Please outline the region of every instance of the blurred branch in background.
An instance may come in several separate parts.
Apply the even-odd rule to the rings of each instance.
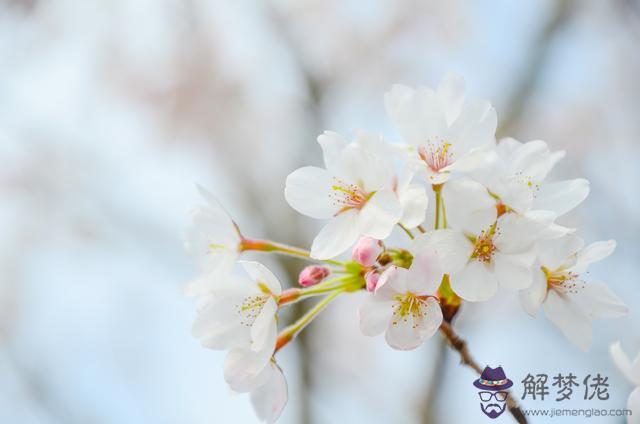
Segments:
[[[446,322],[443,322],[440,328],[440,332],[445,336],[449,345],[460,354],[461,364],[468,366],[475,370],[479,376],[483,370],[471,355],[466,342],[457,335],[450,324]],[[526,424],[527,420],[518,404],[509,391],[509,395],[507,399],[507,408],[516,421],[521,424]]]
[[[555,7],[552,8],[549,20],[542,26],[538,35],[529,49],[529,53],[525,55],[526,61],[521,67],[522,71],[506,102],[506,106],[500,112],[500,124],[496,133],[497,139],[513,134],[522,118],[529,101],[535,92],[541,77],[544,72],[551,48],[556,38],[562,31],[570,20],[575,6],[574,0],[556,0]]]

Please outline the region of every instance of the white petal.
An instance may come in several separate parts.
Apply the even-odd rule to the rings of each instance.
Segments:
[[[500,155],[504,159],[508,158],[516,152],[524,143],[523,143],[512,137],[502,137],[496,147],[496,150]]]
[[[392,265],[387,268],[380,276],[374,293],[376,299],[384,300],[395,299],[395,296],[399,294],[404,294],[408,289],[407,283],[409,272],[407,269]]]
[[[321,146],[323,153],[324,161],[326,169],[338,169],[340,166],[339,161],[342,150],[346,147],[347,143],[340,134],[330,131],[326,131],[316,139]]]
[[[318,219],[326,219],[332,217],[341,207],[335,204],[332,197],[334,193],[332,187],[335,183],[331,173],[324,169],[310,166],[298,169],[287,176],[285,190],[285,198],[291,207],[302,214]]]
[[[553,223],[540,232],[539,239],[543,240],[554,239],[575,233],[575,228],[571,228],[559,225],[555,223]]]
[[[576,179],[550,183],[546,183],[541,185],[535,199],[533,208],[543,210],[549,210],[554,212],[559,216],[563,215],[571,210],[581,203],[588,195],[590,190],[588,181],[584,179]]]
[[[411,184],[407,189],[402,192],[399,197],[402,209],[402,215],[400,221],[402,224],[409,228],[414,228],[424,222],[428,205],[428,197],[424,186],[417,184]]]
[[[311,257],[318,259],[330,259],[342,253],[355,243],[359,235],[358,228],[358,214],[356,210],[352,209],[339,214],[330,221],[320,232],[314,240],[311,249]]]
[[[443,170],[436,172],[432,171],[428,166],[422,166],[419,170],[419,175],[423,176],[426,182],[431,185],[438,184],[442,184],[448,181],[451,177],[451,172]]]
[[[218,322],[209,320],[206,315],[199,315],[194,322],[192,330],[193,335],[200,340],[203,347],[215,350],[224,350],[239,347],[246,347],[250,341],[250,334],[249,329],[240,327],[231,323]]]
[[[632,374],[631,376],[633,381],[636,385],[640,386],[640,353],[639,351],[632,363]]]
[[[192,222],[185,232],[185,247],[188,252],[195,257],[201,269],[205,272],[215,271],[221,263],[228,263],[230,258],[237,258],[240,237],[233,222],[220,205],[218,208],[209,207],[193,209],[191,216]]]
[[[539,241],[536,248],[541,265],[550,270],[556,270],[566,264],[567,260],[578,252],[583,247],[584,243],[582,239],[573,235],[567,235],[567,236],[551,240]]]
[[[382,188],[390,187],[395,173],[393,159],[390,154],[386,154],[383,150],[377,151],[372,148],[365,148],[360,143],[370,146],[376,142],[368,141],[362,141],[362,139],[375,138],[379,140],[380,136],[363,133],[359,133],[358,138],[359,143],[352,143],[348,145],[343,150],[340,158],[345,174],[349,176],[349,180],[357,183],[358,186],[368,192],[376,191]]]
[[[280,368],[276,364],[272,362],[269,367],[270,371],[269,378],[266,383],[251,392],[251,401],[257,416],[260,421],[266,423],[271,424],[276,422],[281,414],[288,400],[288,389],[286,380]]]
[[[359,319],[361,332],[366,336],[375,336],[381,334],[385,329],[390,319],[393,312],[393,300],[381,301],[374,299],[374,295],[369,295],[365,301],[358,310]]]
[[[485,187],[474,181],[468,179],[448,181],[443,187],[442,192],[447,218],[447,222],[452,228],[461,230],[468,233],[476,235],[487,228],[494,223],[497,217],[497,212],[494,199],[490,196]]]
[[[494,263],[494,271],[499,284],[503,287],[511,289],[516,289],[520,290],[529,287],[532,283],[532,266],[535,259],[534,250],[517,254],[507,254],[499,252],[495,253],[492,259]]]
[[[439,304],[432,298],[427,298],[427,305],[421,304],[420,307],[421,317],[415,317],[410,313],[402,317],[398,315],[394,315],[388,324],[385,336],[386,341],[392,348],[400,350],[408,350],[415,349],[436,332],[442,322],[442,313]]]
[[[488,145],[495,142],[495,132],[497,125],[497,115],[495,109],[487,101],[466,102],[459,116],[451,126],[447,135],[448,140],[463,151],[469,151],[473,148]]]
[[[539,267],[533,270],[532,279],[532,283],[530,287],[519,292],[519,297],[520,303],[523,308],[529,315],[534,316],[536,315],[545,297],[547,289],[547,281],[544,272]]]
[[[241,238],[237,227],[230,215],[219,200],[210,192],[198,184],[197,188],[200,194],[207,202],[208,207],[204,208],[209,215],[213,225],[217,224],[222,226],[222,232],[230,236],[235,242]]]
[[[640,424],[640,387],[636,387],[631,393],[628,399],[627,406],[628,409],[631,410],[631,416],[628,416],[627,420],[627,424]]]
[[[188,283],[186,290],[187,296],[200,296],[213,290],[222,284],[231,284],[231,275],[234,266],[239,254],[234,252],[226,252],[221,254],[215,255],[215,260],[212,259],[208,265],[213,268]]]
[[[554,290],[549,290],[546,300],[543,304],[544,311],[549,320],[555,324],[561,331],[567,339],[584,351],[587,351],[591,344],[592,340],[592,336],[591,323],[587,315],[574,303],[566,296],[561,296]]]
[[[460,271],[450,276],[450,281],[451,287],[456,294],[465,300],[474,302],[487,300],[495,295],[498,285],[496,278],[487,265],[476,260],[472,260]]]
[[[251,349],[256,352],[258,352],[266,349],[272,353],[276,345],[277,333],[276,314],[278,307],[274,299],[271,298],[263,305],[262,310],[251,326]]]
[[[587,283],[582,290],[581,305],[584,311],[588,314],[591,319],[608,318],[614,318],[623,316],[628,314],[629,310],[626,304],[604,284],[600,283]]]
[[[449,72],[442,79],[437,89],[437,95],[444,107],[447,124],[451,125],[454,120],[460,115],[464,102],[465,83],[463,77],[455,73]]]
[[[615,240],[609,240],[607,241],[601,241],[590,244],[577,254],[575,266],[571,270],[579,275],[584,272],[591,263],[597,262],[611,255],[615,249],[616,245]]]
[[[473,251],[473,245],[460,231],[446,229],[440,230],[432,231],[417,237],[413,242],[412,251],[420,251],[425,245],[435,249],[440,259],[443,272],[449,274],[455,273],[464,267]]]
[[[238,261],[254,282],[265,285],[272,294],[278,295],[282,292],[281,284],[277,277],[264,265],[258,262],[252,261]]]
[[[534,191],[528,186],[527,181],[524,181],[520,175],[512,175],[501,177],[498,180],[490,189],[501,199],[502,203],[520,214],[527,211],[530,209],[534,199]]]
[[[257,352],[247,349],[231,349],[226,357],[224,364],[224,376],[225,380],[232,390],[239,392],[249,392],[266,383],[270,377],[269,365],[271,354],[265,351]]]
[[[241,324],[242,318],[237,312],[237,307],[242,304],[247,296],[252,296],[254,292],[243,290],[243,286],[251,282],[240,279],[235,279],[235,284],[226,289],[219,289],[202,298],[198,305],[196,318],[193,325],[192,332],[193,336],[199,339],[204,346],[213,349],[227,349],[235,347],[248,346],[250,339],[249,328]]]
[[[526,178],[530,178],[534,184],[543,180],[551,169],[552,165],[551,154],[547,144],[543,141],[539,140],[535,140],[522,144],[519,148],[515,150],[511,156],[509,165],[512,171],[519,173]]]
[[[434,91],[430,88],[422,87],[417,90],[403,85],[394,85],[390,91],[385,94],[385,104],[387,112],[394,126],[408,143],[420,145],[431,137],[442,135],[446,125],[445,114],[441,104]]]
[[[640,381],[636,381],[633,377],[633,369],[631,360],[622,348],[620,341],[617,341],[610,346],[610,353],[613,361],[620,371],[632,384],[636,385],[640,385]]]
[[[524,214],[507,213],[498,218],[494,242],[499,251],[506,253],[515,253],[530,249],[538,238],[541,232],[551,224],[555,218],[554,212],[537,210],[535,211],[530,211]]]
[[[380,190],[375,193],[366,203],[360,212],[358,217],[359,233],[381,240],[387,238],[391,233],[394,227],[400,220],[402,213],[402,208],[395,194],[389,190]]]
[[[443,319],[442,311],[440,305],[438,301],[432,297],[429,297],[426,301],[428,306],[427,307],[425,317],[423,321],[417,325],[419,330],[420,330],[423,340],[424,341],[433,336],[440,327],[442,323]]]
[[[443,169],[443,171],[450,172],[452,171],[462,173],[469,173],[484,166],[488,162],[492,159],[491,144],[485,146],[471,149],[470,151],[464,151],[453,160],[455,161]]]
[[[429,246],[425,246],[419,250],[413,252],[414,257],[407,276],[407,289],[417,295],[431,295],[435,294],[442,280],[443,273],[439,258],[435,249]]]

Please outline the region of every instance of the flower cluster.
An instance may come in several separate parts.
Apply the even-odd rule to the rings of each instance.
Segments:
[[[615,241],[596,242],[585,247],[572,228],[565,227],[557,220],[580,204],[589,194],[589,182],[579,179],[548,182],[546,178],[565,153],[551,151],[544,141],[519,142],[511,137],[496,141],[497,114],[489,102],[465,100],[463,78],[449,73],[436,89],[396,85],[384,96],[387,113],[402,139],[391,142],[381,136],[361,131],[350,141],[331,131],[317,137],[324,156],[324,168],[309,166],[295,170],[286,179],[284,194],[289,205],[302,214],[325,222],[308,251],[268,241],[247,239],[213,196],[201,190],[208,204],[195,210],[187,238],[187,249],[197,258],[203,272],[189,287],[190,293],[199,297],[198,315],[192,331],[206,348],[230,350],[225,363],[225,379],[233,391],[249,392],[259,418],[270,423],[278,418],[287,400],[286,382],[274,356],[339,294],[363,290],[369,293],[358,311],[362,333],[370,337],[384,333],[390,347],[402,350],[415,349],[451,320],[464,302],[488,301],[501,288],[518,291],[523,310],[535,316],[541,306],[549,320],[572,342],[585,351],[591,343],[591,320],[625,315],[627,306],[603,284],[583,280],[588,265],[613,253]],[[283,290],[276,276],[260,263],[238,261],[242,253],[249,250],[295,255],[316,262],[300,271],[299,286]],[[301,299],[313,296],[325,296],[303,316],[278,334],[277,317],[279,310]],[[394,230],[406,233],[408,242],[401,246],[390,246],[385,243]],[[248,276],[233,274],[237,263]],[[339,259],[351,248],[351,259]]]

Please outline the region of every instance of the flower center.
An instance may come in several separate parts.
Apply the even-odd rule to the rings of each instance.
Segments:
[[[241,304],[237,306],[237,311],[241,318],[240,324],[248,327],[252,326],[256,319],[260,314],[265,304],[269,298],[269,295],[255,295],[246,297]]]
[[[497,249],[493,241],[493,237],[495,233],[495,227],[493,226],[487,231],[482,231],[479,236],[475,239],[474,248],[473,253],[472,251],[471,259],[475,259],[481,262],[487,263],[491,262],[492,257],[494,253]]]
[[[580,290],[584,288],[584,284],[576,278],[579,276],[569,271],[568,272],[562,271],[551,271],[544,267],[542,269],[546,277],[547,283],[547,290],[552,289],[561,294],[569,294],[567,293],[576,294]]]
[[[357,185],[353,184],[348,184],[338,179],[334,178],[335,183],[331,187],[332,191],[331,196],[334,205],[342,207],[341,208],[336,215],[350,209],[361,209],[372,196],[375,192],[368,193],[363,189]]]
[[[409,317],[413,319],[412,327],[417,328],[418,324],[426,315],[428,306],[426,300],[429,296],[418,296],[408,291],[405,295],[396,295],[394,299],[397,301],[393,305],[392,325],[398,325],[399,321],[408,322]]]
[[[453,155],[450,148],[453,145],[441,139],[439,140],[429,140],[426,145],[418,148],[418,152],[419,156],[433,172],[438,172],[453,162]]]

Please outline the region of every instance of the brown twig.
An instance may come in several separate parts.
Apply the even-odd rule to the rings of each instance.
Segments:
[[[441,325],[440,330],[447,340],[450,346],[460,354],[461,362],[464,365],[468,366],[476,371],[479,376],[482,372],[482,368],[473,358],[470,353],[466,342],[457,335],[451,325],[444,321]],[[507,398],[507,408],[516,421],[521,424],[526,424],[527,420],[517,402],[509,391],[509,396]]]

